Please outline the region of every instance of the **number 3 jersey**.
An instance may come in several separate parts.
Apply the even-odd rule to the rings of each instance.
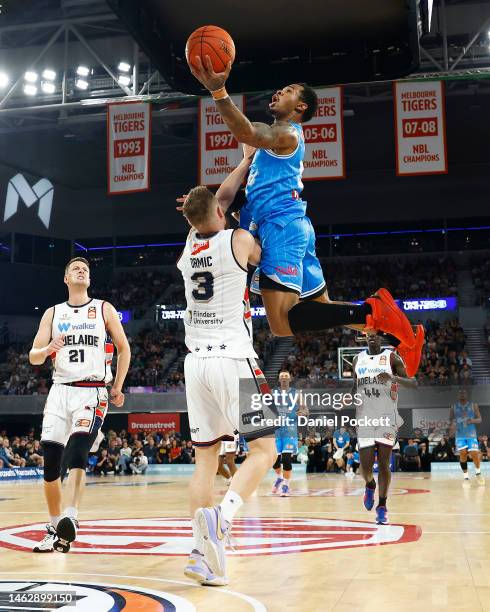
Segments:
[[[379,418],[383,416],[389,417],[391,427],[399,427],[403,424],[403,420],[400,416],[397,409],[398,399],[398,385],[389,380],[385,384],[377,379],[382,372],[392,374],[391,357],[392,350],[386,349],[378,354],[372,355],[367,351],[363,351],[358,354],[355,370],[357,381],[357,393],[361,396],[362,404],[357,407],[356,417]]]
[[[177,265],[184,279],[186,300],[186,309],[184,318],[185,330],[185,340],[187,348],[198,357],[215,357],[242,358],[257,357],[252,344],[252,327],[247,285],[247,271],[240,266],[233,252],[232,241],[234,230],[223,230],[206,237],[201,237],[195,230],[191,230]]]
[[[110,382],[112,378],[111,365],[113,349],[112,342],[106,342],[107,334],[102,308],[104,303],[102,300],[92,299],[87,303],[81,306],[71,306],[66,302],[55,305],[52,324],[52,337],[65,334],[65,344],[57,353],[52,355],[53,365],[53,383],[67,383],[79,381],[99,381]]]

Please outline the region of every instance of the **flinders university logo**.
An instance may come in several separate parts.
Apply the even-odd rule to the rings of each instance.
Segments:
[[[29,208],[39,201],[38,217],[47,229],[49,229],[54,191],[52,183],[46,178],[41,179],[31,187],[23,175],[19,173],[9,180],[3,221],[6,221],[16,214],[20,200]]]

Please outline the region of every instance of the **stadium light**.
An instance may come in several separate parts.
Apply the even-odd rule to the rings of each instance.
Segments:
[[[41,84],[41,88],[43,92],[47,94],[51,94],[55,93],[56,87],[54,83],[49,81],[42,81]]]
[[[10,80],[9,76],[4,72],[0,72],[0,89],[4,88],[9,84]]]
[[[131,67],[131,65],[124,61],[121,61],[118,66],[118,70],[121,72],[127,73],[130,71]]]
[[[38,78],[38,74],[36,72],[32,71],[26,71],[24,76],[25,80],[29,83],[34,83],[36,82]]]
[[[77,67],[76,74],[82,77],[86,77],[89,75],[90,71],[89,67],[88,67],[84,65],[80,65]]]
[[[54,81],[56,77],[56,73],[54,70],[50,69],[45,69],[42,74],[42,78],[48,81]]]
[[[25,94],[31,96],[36,95],[38,89],[36,85],[30,83],[26,83],[24,86],[23,90]]]
[[[118,78],[118,82],[120,85],[127,86],[130,84],[131,80],[130,76],[128,75],[120,74]]]
[[[79,89],[84,90],[88,89],[89,84],[88,81],[82,78],[77,78],[75,82],[75,86]]]

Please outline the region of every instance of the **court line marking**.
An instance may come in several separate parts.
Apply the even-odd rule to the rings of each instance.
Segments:
[[[80,576],[84,577],[93,576],[98,576],[110,578],[115,578],[137,580],[145,580],[155,582],[160,582],[193,587],[203,589],[202,585],[180,580],[175,580],[159,578],[153,578],[141,576],[118,575],[99,573],[54,572],[42,572],[35,570],[36,574],[52,576]],[[220,587],[218,592],[234,596],[247,602],[255,612],[267,612],[267,608],[259,601],[248,595]],[[32,572],[0,572],[0,575],[31,575],[34,573]],[[137,588],[137,585],[133,585],[131,588]]]
[[[334,514],[341,515],[361,515],[368,516],[366,511],[337,510],[317,511],[288,511],[278,509],[278,512],[268,514],[262,513],[259,518],[281,518],[290,515],[297,515],[304,516],[311,519],[311,515],[330,515]],[[441,512],[398,512],[389,510],[390,516],[434,516],[441,517]],[[27,516],[37,514],[46,515],[46,520],[48,519],[46,511],[0,511],[0,515],[15,515],[17,514]],[[452,516],[456,517],[461,516],[465,517],[480,516],[490,516],[490,513],[448,513],[444,512],[444,516]],[[111,516],[108,520],[122,514],[124,518],[128,517],[128,511],[111,511]],[[161,518],[161,516],[154,516],[154,510],[138,510],[138,516],[129,518],[140,518],[140,514],[152,514],[154,518]],[[174,515],[182,518],[183,512],[176,510],[165,510],[165,515]],[[92,514],[100,515],[100,510],[82,510],[81,514],[84,516]],[[251,515],[239,515],[241,519],[252,518],[258,518],[256,514]]]

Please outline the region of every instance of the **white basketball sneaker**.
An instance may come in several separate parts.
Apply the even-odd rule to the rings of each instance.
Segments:
[[[48,553],[54,551],[54,543],[57,537],[56,529],[50,524],[46,524],[46,530],[47,532],[43,540],[34,546],[33,551],[35,553]]]

